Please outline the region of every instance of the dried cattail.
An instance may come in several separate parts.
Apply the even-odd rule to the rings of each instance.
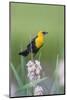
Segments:
[[[42,68],[39,61],[38,60],[32,61],[31,60],[26,64],[27,66],[28,75],[27,75],[30,81],[40,79],[40,73],[42,69]]]
[[[37,85],[34,90],[34,95],[44,95],[44,91],[42,87],[38,85]]]

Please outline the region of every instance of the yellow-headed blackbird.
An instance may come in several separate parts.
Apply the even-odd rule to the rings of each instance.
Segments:
[[[32,53],[36,54],[43,45],[44,41],[44,35],[48,33],[49,32],[40,32],[42,31],[38,32],[37,36],[28,44],[26,49],[23,51],[19,53],[19,55],[26,56],[30,53],[32,52]]]

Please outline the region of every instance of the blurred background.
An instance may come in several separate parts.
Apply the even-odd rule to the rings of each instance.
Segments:
[[[49,33],[45,36],[44,43],[44,45],[37,54],[35,58],[35,59],[40,60],[42,67],[43,67],[42,78],[45,77],[47,77],[47,79],[42,81],[39,83],[38,84],[42,85],[45,91],[45,94],[43,95],[64,94],[64,6],[54,5],[47,5],[33,4],[15,3],[10,3],[10,20],[11,24],[10,41],[10,95],[11,97],[18,96],[32,96],[31,91],[33,91],[29,88],[29,84],[28,87],[23,89],[24,85],[29,83],[27,78],[26,75],[27,73],[25,64],[30,60],[30,58],[29,56],[25,58],[18,55],[18,53],[26,48],[26,45],[30,42],[30,38],[32,40],[33,37],[36,36],[39,31],[45,31]]]

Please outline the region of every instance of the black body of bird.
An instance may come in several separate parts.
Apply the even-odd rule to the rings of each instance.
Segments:
[[[26,49],[23,51],[19,53],[19,55],[26,56],[30,53],[33,52],[31,53],[36,54],[43,45],[44,39],[44,35],[48,33],[49,32],[38,32],[38,35],[28,44]]]

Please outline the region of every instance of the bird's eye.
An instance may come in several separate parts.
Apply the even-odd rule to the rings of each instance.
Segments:
[[[44,35],[49,33],[47,32],[43,32]]]

